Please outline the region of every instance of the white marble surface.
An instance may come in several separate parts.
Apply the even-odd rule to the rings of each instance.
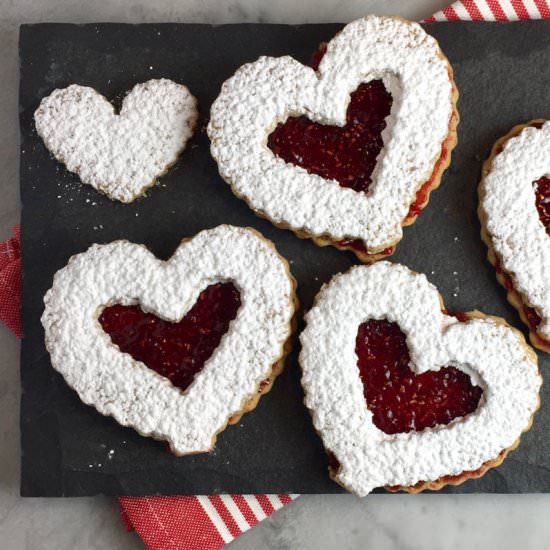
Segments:
[[[374,549],[378,550],[525,549],[550,550],[550,496],[542,495],[503,496],[487,495],[378,495],[359,500],[351,496],[319,496],[302,497],[232,543],[231,548],[244,550],[269,549]],[[180,21],[222,23],[227,22],[316,22],[347,21],[367,13],[399,14],[412,19],[419,19],[446,5],[444,0],[283,0],[106,0],[99,2],[83,0],[0,0],[0,174],[0,238],[5,238],[19,218],[17,130],[17,40],[19,23],[44,21],[75,22],[107,21],[134,22]],[[142,549],[143,545],[137,536],[124,532],[114,500],[105,498],[59,499],[20,499],[18,494],[19,459],[18,405],[19,401],[18,342],[4,327],[0,329],[0,550],[120,550]]]

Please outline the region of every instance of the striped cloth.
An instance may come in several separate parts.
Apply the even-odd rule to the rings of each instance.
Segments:
[[[295,499],[298,495],[216,495],[206,496],[168,497],[162,496],[140,497],[119,497],[122,517],[129,531],[135,529],[150,550],[217,550],[285,505]]]
[[[425,19],[426,22],[457,21],[457,20],[476,21],[513,21],[531,19],[550,18],[550,0],[458,0],[432,16]]]
[[[121,516],[128,530],[135,530],[150,550],[217,550],[300,495],[214,495],[209,496],[173,496],[119,497]],[[426,22],[465,20],[484,21],[513,21],[523,19],[550,18],[550,0],[460,0],[427,18]],[[19,301],[20,262],[19,257],[19,229],[15,228],[12,238],[0,244],[0,318],[16,335],[20,336]]]

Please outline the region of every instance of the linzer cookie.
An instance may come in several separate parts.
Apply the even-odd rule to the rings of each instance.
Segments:
[[[435,40],[418,25],[398,18],[369,16],[349,24],[314,55],[310,68],[287,56],[279,58],[264,57],[243,66],[224,84],[212,107],[208,130],[212,152],[222,176],[237,196],[244,199],[257,214],[268,219],[278,226],[291,229],[300,237],[313,239],[317,244],[352,250],[361,261],[370,262],[391,254],[402,235],[402,226],[412,224],[427,202],[431,191],[438,186],[456,142],[457,92],[450,66]]]
[[[269,390],[274,379],[282,370],[296,304],[294,279],[289,272],[287,262],[277,252],[272,243],[251,229],[223,225],[203,232],[183,243],[168,261],[159,261],[143,246],[124,241],[92,246],[85,252],[72,257],[66,267],[56,273],[52,287],[45,296],[45,309],[42,319],[47,347],[53,365],[86,404],[147,436],[168,441],[173,452],[178,455],[205,452],[212,448],[218,433],[256,405],[261,395]]]
[[[479,188],[479,207],[478,212],[482,228],[481,235],[488,248],[488,258],[495,268],[499,282],[506,288],[508,300],[517,309],[522,320],[528,326],[531,343],[542,351],[550,352],[550,231],[550,123],[543,120],[534,120],[528,123],[516,126],[507,134],[498,140],[493,147],[490,156],[483,166],[483,175]]]
[[[42,138],[46,146],[59,162],[64,163],[69,171],[77,173],[83,182],[106,194],[111,199],[126,203],[131,202],[143,193],[176,162],[194,131],[198,117],[197,102],[186,87],[166,79],[160,79],[138,84],[126,95],[118,115],[111,103],[91,88],[74,84],[64,89],[57,89],[43,99],[34,115],[37,132]]]
[[[481,475],[504,460],[506,454],[518,444],[521,433],[529,428],[538,405],[541,381],[536,355],[519,332],[499,318],[476,312],[448,314],[437,290],[425,277],[401,265],[383,261],[371,266],[358,266],[336,276],[322,288],[306,318],[306,327],[301,335],[302,351],[300,355],[306,403],[329,456],[329,473],[336,482],[362,497],[377,487],[414,492],[439,489],[447,484],[457,484]]]

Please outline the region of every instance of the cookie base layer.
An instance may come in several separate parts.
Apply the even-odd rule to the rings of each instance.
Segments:
[[[401,491],[413,494],[419,493],[427,490],[434,491],[438,491],[447,485],[458,486],[471,479],[476,479],[481,477],[490,469],[500,466],[509,453],[517,448],[522,437],[518,437],[510,447],[504,449],[494,458],[482,464],[478,469],[471,471],[465,471],[456,475],[442,476],[435,480],[422,480],[413,485],[407,486],[385,486],[384,489],[389,492],[397,492]],[[490,319],[499,324],[506,326],[521,335],[523,341],[523,336],[518,329],[513,328],[502,318],[495,316],[485,314],[477,310],[467,312],[461,312],[461,315],[465,316],[466,320],[475,319]],[[352,492],[352,490],[341,483],[337,478],[337,470],[331,465],[329,465],[329,477],[348,491]],[[527,425],[524,429],[522,433],[526,433],[531,427],[534,419],[534,415],[540,406],[540,396],[537,401],[537,405]],[[526,354],[531,356],[535,355],[534,351],[524,342]],[[441,295],[440,300],[442,310],[446,310]]]
[[[497,281],[507,290],[507,300],[517,311],[522,321],[528,329],[529,333],[529,340],[533,346],[547,353],[550,353],[550,342],[539,335],[529,321],[525,313],[525,308],[529,306],[525,302],[522,296],[513,285],[507,285],[507,276],[506,271],[497,269],[498,265],[502,265],[494,249],[491,237],[486,228],[487,215],[482,205],[484,196],[481,184],[478,189],[479,200],[478,215],[481,225],[481,237],[488,249],[487,258],[495,270]],[[501,152],[505,144],[508,140],[517,136],[526,128],[539,124],[545,123],[545,119],[534,119],[526,123],[516,125],[505,135],[498,139],[492,147],[490,155],[483,165],[482,170],[482,181],[490,171],[494,158]]]

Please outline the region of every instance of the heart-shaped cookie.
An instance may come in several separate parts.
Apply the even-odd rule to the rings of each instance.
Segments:
[[[207,451],[212,448],[217,434],[244,412],[251,410],[282,368],[295,307],[295,282],[289,272],[286,260],[279,256],[272,243],[253,230],[225,225],[203,231],[190,240],[182,243],[168,262],[158,260],[145,247],[124,241],[92,246],[88,251],[72,257],[67,266],[56,273],[52,287],[45,296],[45,309],[42,319],[47,347],[53,366],[78,393],[82,401],[144,435],[168,441],[174,453],[179,455]]]
[[[34,115],[37,132],[42,138],[46,146],[59,162],[64,163],[69,171],[77,173],[83,182],[106,194],[110,199],[128,203],[141,195],[175,163],[194,131],[198,117],[197,102],[186,87],[166,79],[159,79],[137,84],[124,99],[120,113],[116,114],[113,105],[93,89],[74,84],[64,89],[57,89],[42,100]]]
[[[438,185],[456,141],[456,91],[450,66],[433,38],[425,33],[419,25],[396,18],[370,16],[349,24],[329,42],[316,70],[288,57],[276,58],[264,57],[243,66],[226,82],[212,106],[208,133],[211,140],[211,151],[218,164],[220,174],[231,186],[236,195],[246,200],[256,213],[320,244],[352,249],[362,261],[372,261],[390,253],[402,236],[402,225],[411,224],[428,200],[430,191]]]
[[[550,352],[550,233],[550,123],[543,120],[534,120],[526,124],[518,125],[496,142],[483,168],[483,177],[479,187],[479,213],[482,229],[482,237],[488,247],[488,258],[496,268],[498,280],[505,286],[510,303],[516,307],[523,321],[528,327],[532,344],[543,351]]]
[[[448,483],[456,484],[482,474],[489,468],[499,464],[530,424],[538,403],[541,380],[535,354],[517,330],[511,328],[501,319],[474,312],[452,316],[444,311],[440,295],[424,276],[398,264],[380,262],[370,267],[359,266],[335,277],[320,292],[313,307],[306,316],[306,327],[301,335],[302,351],[300,355],[306,404],[311,411],[314,424],[330,457],[330,475],[347,489],[362,497],[379,486],[410,491],[439,488]]]

